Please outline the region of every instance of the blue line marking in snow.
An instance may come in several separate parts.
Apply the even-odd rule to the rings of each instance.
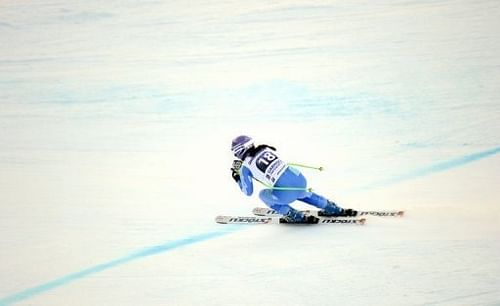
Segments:
[[[149,247],[113,260],[79,271],[31,288],[13,294],[0,299],[0,306],[7,306],[30,298],[59,287],[100,272],[132,261],[170,251],[185,246],[190,245],[220,237],[244,228],[240,226],[225,226],[226,230],[215,231],[183,238],[165,243],[160,245]],[[460,166],[500,153],[500,146],[492,149],[468,155],[462,157],[439,163],[391,178],[358,188],[357,190],[363,190],[372,189],[385,186],[407,180],[443,171]]]
[[[421,177],[443,171],[458,167],[481,159],[492,156],[500,153],[500,146],[495,148],[491,149],[476,153],[475,153],[435,164],[406,173],[402,174],[376,182],[369,184],[363,186],[355,189],[357,191],[363,191],[370,190],[398,183],[416,178]]]
[[[0,306],[7,306],[38,295],[50,290],[60,287],[102,271],[146,257],[155,255],[173,250],[185,246],[190,245],[220,237],[243,228],[239,226],[225,226],[225,230],[216,231],[190,236],[155,246],[149,247],[113,260],[100,264],[91,267],[53,280],[45,283],[13,294],[0,299]]]

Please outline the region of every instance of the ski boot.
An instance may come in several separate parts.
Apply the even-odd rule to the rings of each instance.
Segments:
[[[331,217],[353,217],[357,216],[358,211],[351,209],[344,209],[337,206],[334,202],[327,200],[327,206],[323,208],[324,209],[318,212],[318,216]]]
[[[353,217],[357,216],[358,212],[359,211],[355,210],[348,208],[350,209],[342,209],[341,216],[344,217]]]
[[[283,215],[284,216],[280,218],[280,223],[284,223],[305,224],[316,224],[319,222],[319,218],[315,217],[316,216],[305,215],[304,213],[294,209],[291,209],[287,214]]]

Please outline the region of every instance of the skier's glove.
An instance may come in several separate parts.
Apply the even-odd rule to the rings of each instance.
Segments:
[[[242,165],[242,161],[240,160],[234,160],[233,162],[233,166],[231,169],[232,173],[232,177],[235,181],[235,182],[239,183],[241,179],[240,177],[239,170],[240,169]]]
[[[236,172],[234,168],[231,168],[232,172],[232,177],[235,181],[235,182],[239,183],[241,179],[240,178],[239,172],[237,170]]]
[[[236,170],[234,171],[239,171],[241,167],[243,162],[240,160],[233,160],[232,169]]]

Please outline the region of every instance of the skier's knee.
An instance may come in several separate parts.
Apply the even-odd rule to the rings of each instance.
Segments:
[[[273,194],[272,190],[268,189],[264,189],[259,193],[259,197],[264,203],[270,207],[273,205],[279,204],[279,200],[280,200],[277,196]]]

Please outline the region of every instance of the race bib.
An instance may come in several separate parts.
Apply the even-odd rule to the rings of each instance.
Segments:
[[[252,160],[248,166],[251,170],[252,174],[258,179],[263,181],[270,185],[274,186],[274,185],[279,178],[287,168],[287,164],[280,159],[271,149],[267,149],[260,153]]]

